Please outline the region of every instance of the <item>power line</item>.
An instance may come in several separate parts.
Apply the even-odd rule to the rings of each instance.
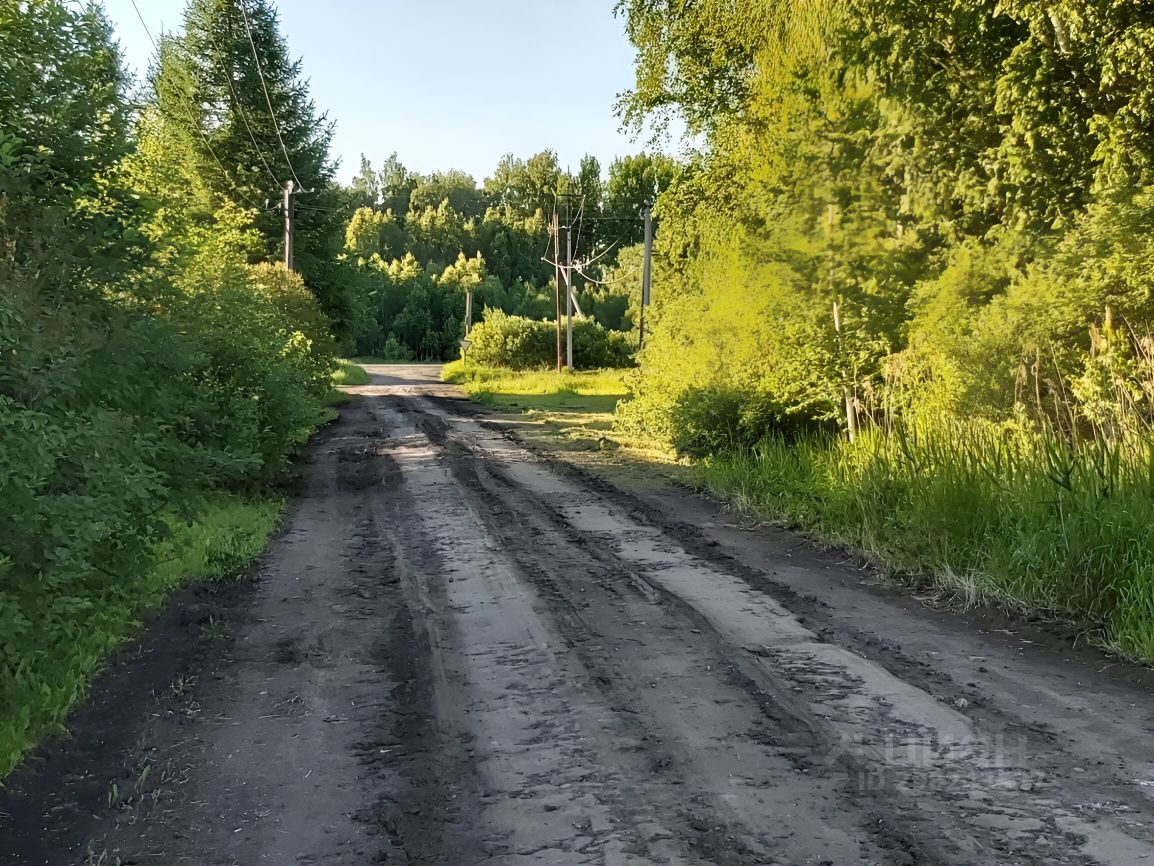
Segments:
[[[640,223],[644,219],[641,217],[591,217],[587,218],[587,221],[594,222],[625,222]]]
[[[635,269],[628,274],[613,280],[602,280],[596,279],[588,275],[579,267],[575,266],[575,270],[579,274],[588,282],[596,285],[605,286],[617,285],[623,282],[630,281],[638,276],[639,270]]]
[[[184,93],[185,98],[184,107],[188,113],[191,126],[197,131],[204,142],[206,148],[220,169],[222,174],[245,203],[251,208],[259,209],[248,196],[243,193],[213,149],[211,143],[192,110],[190,94]],[[136,0],[131,0],[134,9],[157,55],[158,71],[160,67],[160,48],[145,20]]]
[[[244,110],[232,77],[231,64],[226,71],[226,79],[228,83],[229,89],[233,96],[235,104],[250,138],[259,157],[275,186],[279,189],[282,185],[269,163],[255,136],[253,129]]]
[[[610,252],[628,236],[628,232],[620,236],[611,244],[600,253],[587,261],[581,263],[583,267],[587,267],[595,263]]]
[[[294,206],[298,209],[308,210],[324,212],[343,213],[347,212],[347,210],[343,208],[335,208],[307,205],[297,204]]]
[[[578,228],[576,241],[574,245],[574,249],[580,249],[580,244],[581,236],[583,228],[583,217],[586,200],[585,194],[582,194],[581,202],[575,222],[576,222]],[[570,225],[570,232],[572,229],[572,225]]]
[[[238,4],[241,10],[254,59],[255,66],[264,92],[274,128],[288,167],[296,184],[304,191],[304,187],[294,169],[278,123],[257,50],[246,6],[247,0],[239,0]]]
[[[550,234],[546,242],[546,247],[542,254],[541,258],[544,259],[548,255],[549,249],[552,246],[553,242],[551,233],[552,229],[549,229]],[[557,203],[555,198],[552,216],[550,220],[550,227],[552,226],[553,220],[559,218],[557,208]]]
[[[573,266],[580,273],[585,276],[580,268],[586,268],[590,266],[606,256],[626,238],[629,233],[627,232],[621,235],[606,248],[588,260],[575,262]],[[542,260],[551,265],[558,267],[565,267],[543,256]]]

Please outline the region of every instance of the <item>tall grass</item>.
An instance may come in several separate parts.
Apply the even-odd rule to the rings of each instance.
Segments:
[[[750,451],[712,457],[699,467],[696,478],[703,487],[752,513],[810,531],[824,540],[866,552],[895,574],[922,577],[967,603],[985,600],[1036,611],[1077,624],[1084,633],[1126,655],[1154,660],[1154,446],[1149,439],[1069,441],[1060,434],[958,422],[917,430],[867,431],[853,443],[833,437],[792,442],[772,437]]]

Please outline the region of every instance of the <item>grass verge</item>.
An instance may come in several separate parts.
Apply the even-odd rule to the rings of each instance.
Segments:
[[[23,647],[20,656],[0,667],[0,780],[14,767],[25,751],[37,745],[46,735],[64,732],[63,724],[71,708],[85,696],[88,688],[113,654],[138,631],[141,618],[157,608],[172,591],[195,580],[226,580],[238,578],[262,552],[284,509],[284,500],[276,495],[253,498],[216,492],[179,515],[174,511],[164,516],[171,534],[156,550],[154,565],[140,576],[107,582],[102,592],[86,599],[83,607],[62,611],[45,609],[42,616],[53,625],[36,631],[44,637],[40,645]]]
[[[442,369],[442,380],[462,387],[472,400],[500,411],[520,414],[524,431],[543,435],[553,440],[552,444],[565,450],[613,450],[625,444],[613,431],[613,413],[616,405],[628,392],[624,382],[625,370],[602,370],[560,374],[553,371],[517,371],[468,365],[456,360]]]
[[[362,386],[370,383],[370,376],[358,363],[344,359],[338,359],[338,366],[332,377],[334,386]]]
[[[853,444],[841,439],[767,440],[752,450],[709,458],[692,471],[698,486],[754,516],[808,532],[825,541],[866,553],[892,575],[937,591],[961,604],[988,602],[1070,623],[1089,640],[1130,658],[1154,659],[1154,447],[1147,443],[1124,447],[1091,441],[1075,447],[1050,438],[973,425],[911,434],[866,434]]]

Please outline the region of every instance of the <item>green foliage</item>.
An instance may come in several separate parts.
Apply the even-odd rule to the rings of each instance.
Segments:
[[[561,186],[562,174],[555,151],[545,150],[525,160],[509,154],[502,158],[491,177],[485,179],[484,190],[493,202],[505,211],[526,218],[538,213],[545,215],[551,213],[554,207],[557,193],[563,191]]]
[[[470,360],[483,367],[497,367],[515,370],[527,370],[552,366],[556,359],[556,327],[554,322],[508,315],[498,310],[487,310],[483,321],[474,326],[469,337],[472,342],[469,351]],[[574,363],[579,369],[623,367],[631,364],[632,346],[628,336],[619,332],[607,331],[594,321],[582,320],[574,323],[573,335]]]
[[[53,603],[24,608],[21,620],[25,626],[18,638],[5,635],[4,647],[18,646],[18,651],[5,654],[0,672],[0,693],[4,699],[0,713],[0,779],[14,766],[26,749],[34,746],[46,732],[60,731],[70,707],[83,698],[89,683],[97,676],[110,656],[135,632],[141,619],[160,604],[169,593],[192,580],[232,580],[245,571],[263,550],[283,511],[283,500],[275,497],[252,498],[217,492],[201,503],[180,513],[170,510],[158,512],[155,519],[163,539],[152,552],[151,565],[136,572],[124,572],[95,586],[81,599],[56,598]],[[0,570],[0,584],[6,577]]]
[[[229,491],[254,495],[289,468],[290,456],[321,418],[330,385],[332,339],[329,323],[299,277],[276,266],[248,264],[261,239],[250,212],[214,193],[189,140],[176,135],[162,96],[142,111],[135,141],[117,57],[107,26],[95,6],[76,11],[59,0],[27,2],[0,2],[0,58],[6,83],[0,105],[0,453],[0,662],[0,770],[63,716],[108,653],[127,637],[136,614],[174,585],[159,564],[168,543],[186,531],[175,522]],[[223,541],[207,570],[234,569],[245,549],[236,531]]]
[[[553,396],[566,393],[586,397],[622,397],[628,393],[623,378],[625,371],[612,369],[558,373],[554,371],[515,371],[507,369],[480,366],[473,363],[459,360],[444,365],[441,374],[442,381],[465,386],[470,395],[484,392],[509,396]]]
[[[499,310],[486,310],[485,320],[474,326],[469,335],[471,343],[469,354],[471,360],[476,364],[487,367],[501,367],[516,370],[523,370],[548,367],[555,358],[556,340],[555,327],[553,323],[508,315]]]
[[[752,448],[767,437],[778,436],[793,440],[803,434],[820,432],[820,425],[794,415],[788,415],[768,395],[711,388],[690,388],[678,396],[670,414],[669,424],[671,445],[678,454],[694,457],[704,457],[714,454]]]
[[[298,61],[289,57],[273,5],[263,0],[247,0],[243,7],[232,0],[188,0],[182,34],[164,36],[152,79],[165,147],[162,158],[172,160],[174,153],[188,161],[183,169],[203,210],[214,213],[226,202],[248,211],[258,234],[258,246],[249,257],[252,262],[283,256],[283,215],[265,204],[281,202],[284,185],[291,179],[302,192],[295,210],[294,264],[345,343],[357,327],[357,301],[335,260],[341,246],[346,201],[334,181],[335,165],[329,154],[334,125],[315,109]]]
[[[598,160],[585,156],[576,175],[562,172],[553,151],[544,151],[526,160],[507,154],[479,190],[470,176],[455,171],[423,176],[409,173],[393,155],[380,173],[365,159],[347,197],[360,204],[345,228],[345,263],[354,271],[350,285],[365,314],[354,343],[357,354],[442,361],[455,356],[464,331],[464,296],[471,290],[475,309],[489,308],[533,319],[555,316],[555,268],[541,255],[551,244],[550,227],[555,206],[562,220],[578,224],[572,235],[574,259],[585,264],[572,276],[581,303],[603,327],[627,332],[637,319],[630,311],[641,282],[636,264],[623,273],[617,265],[622,246],[641,239],[640,208],[651,201],[657,188],[670,185],[680,169],[671,159],[643,154],[615,161],[604,183]]]
[[[1144,273],[1150,215],[1145,117],[1151,87],[1128,73],[1144,68],[1147,28],[1123,8],[1072,2],[991,4],[974,0],[924,10],[886,0],[826,0],[810,4],[749,0],[728,6],[706,3],[668,12],[643,1],[619,3],[638,52],[637,86],[623,103],[627,117],[679,112],[707,137],[708,149],[659,196],[658,252],[669,268],[655,279],[655,305],[637,401],[622,423],[642,423],[668,442],[679,396],[692,387],[765,395],[785,413],[821,423],[853,410],[855,423],[895,412],[912,418],[950,411],[997,420],[1011,416],[1029,377],[1032,409],[1065,424],[1090,420],[1076,404],[1074,421],[1056,416],[1071,395],[1067,384],[1083,371],[1091,325],[1111,313],[1139,336],[1151,328]]]
[[[1154,457],[1148,442],[1134,448],[1096,441],[1076,450],[1049,434],[1040,436],[1017,427],[964,423],[888,435],[865,435],[855,443],[829,437],[790,442],[773,436],[754,448],[713,458],[699,468],[699,483],[762,517],[809,529],[825,540],[869,552],[892,572],[916,581],[927,580],[965,603],[987,600],[1030,609],[1076,623],[1101,642],[1133,657],[1154,658],[1150,575],[1154,573],[1154,548],[1147,528],[1154,515],[1151,497]]]
[[[370,383],[370,376],[359,364],[343,359],[338,359],[337,368],[332,375],[333,383],[337,385],[350,386],[362,386]]]
[[[887,0],[747,0],[668,5],[621,0],[617,8],[637,49],[637,84],[620,106],[628,122],[682,116],[704,144],[658,197],[657,267],[640,371],[629,380],[633,398],[617,410],[618,429],[714,458],[706,474],[738,498],[880,556],[896,567],[925,570],[976,591],[1092,622],[1127,652],[1151,654],[1147,543],[1149,440],[1154,418],[1154,244],[1151,27],[1133,4],[1027,0],[911,4]],[[835,425],[854,442],[824,438]]]

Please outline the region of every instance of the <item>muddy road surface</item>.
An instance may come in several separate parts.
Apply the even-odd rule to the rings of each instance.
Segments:
[[[1154,864],[1154,702],[1141,670],[1115,666],[1018,627],[934,611],[862,582],[862,572],[774,531],[744,532],[714,507],[660,484],[612,482],[537,451],[436,381],[436,367],[373,367],[373,379],[308,450],[303,487],[251,590],[187,601],[197,616],[155,622],[137,654],[112,672],[74,724],[75,737],[30,760],[0,798],[0,862],[7,864],[194,864],[204,866],[322,864],[1095,864]],[[163,687],[140,685],[167,664],[181,668]]]

